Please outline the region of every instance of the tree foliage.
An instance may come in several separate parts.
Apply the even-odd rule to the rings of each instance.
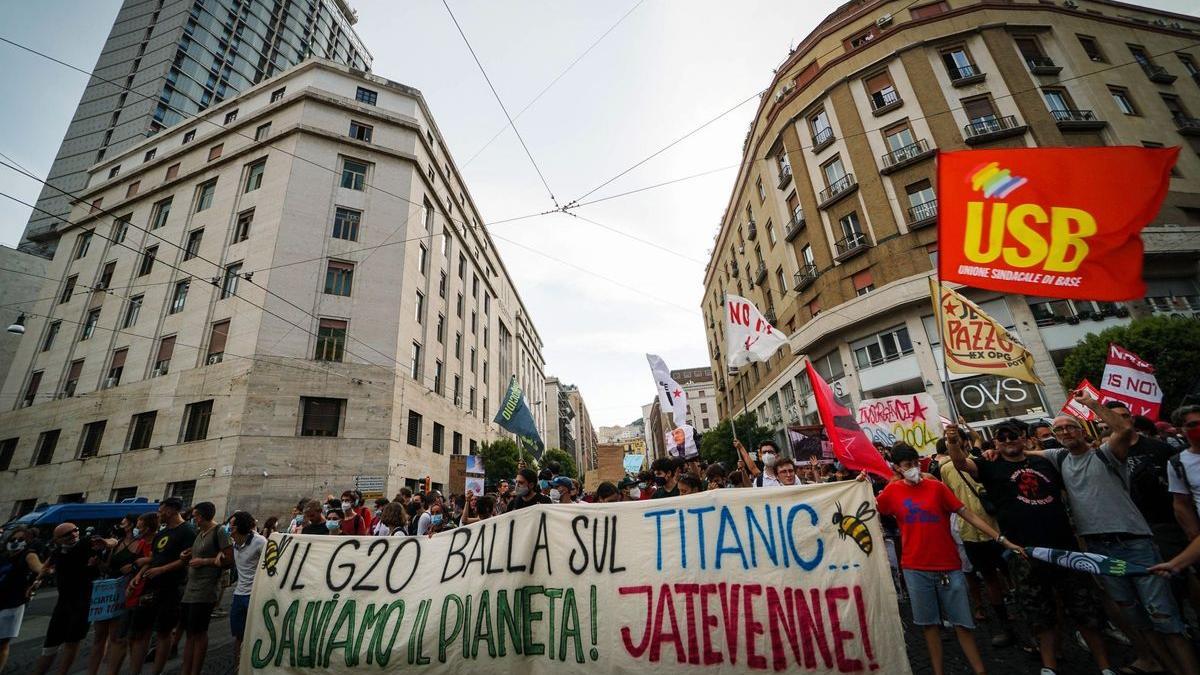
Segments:
[[[512,479],[516,475],[519,456],[519,451],[516,442],[507,438],[502,438],[491,442],[486,442],[482,444],[478,454],[482,459],[487,477],[489,481],[498,481],[502,479]]]
[[[729,469],[736,467],[739,457],[733,446],[733,433],[730,420],[726,419],[704,434],[701,440],[701,457],[709,462],[720,462]],[[758,424],[754,413],[747,413],[734,420],[737,432],[737,437],[749,451],[754,451],[760,441],[774,438],[772,429]]]
[[[1167,417],[1191,392],[1194,400],[1200,393],[1200,384],[1196,367],[1200,360],[1200,321],[1164,316],[1155,316],[1135,320],[1128,324],[1107,329],[1099,333],[1088,334],[1066,358],[1060,372],[1064,386],[1072,387],[1085,377],[1100,389],[1109,343],[1115,343],[1133,352],[1153,365],[1158,383],[1164,394],[1162,414]]]
[[[559,474],[574,479],[579,479],[578,470],[574,457],[570,454],[563,450],[558,448],[553,448],[545,450],[539,463],[541,467],[545,467],[552,462],[557,462],[561,468]]]

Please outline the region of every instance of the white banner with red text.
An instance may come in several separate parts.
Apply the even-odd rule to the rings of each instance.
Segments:
[[[812,486],[715,490],[669,499],[609,504],[542,505],[520,510],[430,537],[271,536],[255,579],[240,665],[241,672],[340,673],[404,668],[429,673],[464,672],[514,673],[629,672],[653,668],[655,672],[789,670],[822,673],[909,673],[899,614],[871,489],[864,481]]]

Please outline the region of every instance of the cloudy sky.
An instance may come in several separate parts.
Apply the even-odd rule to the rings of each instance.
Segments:
[[[538,1],[450,0],[451,7],[509,111],[515,116],[607,31],[613,29],[517,119],[516,125],[559,204],[574,200],[765,87],[789,51],[839,2],[834,0],[678,0]],[[577,214],[595,222],[558,214],[494,225],[491,231],[545,342],[546,373],[580,386],[596,425],[624,424],[640,417],[640,406],[654,398],[654,386],[643,354],[659,353],[673,369],[709,365],[700,310],[704,265],[727,200],[756,98],[588,197],[594,199],[705,172],[704,176],[579,208]],[[503,131],[507,122],[441,0],[349,0],[359,13],[358,31],[373,56],[375,73],[421,89],[486,221],[495,221],[552,208],[550,197],[512,130]],[[86,82],[86,76],[0,43],[0,150],[40,175],[47,173]],[[33,46],[71,64],[89,69],[95,62],[121,0],[41,0],[35,3],[5,2],[0,9],[0,36]],[[16,245],[30,209],[0,198],[0,244]],[[0,167],[0,190],[31,202],[37,198],[38,184]],[[1147,0],[1148,5],[1182,12],[1195,7],[1194,0]]]

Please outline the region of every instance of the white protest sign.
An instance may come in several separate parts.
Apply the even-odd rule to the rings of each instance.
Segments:
[[[847,482],[799,487],[708,491],[670,499],[597,505],[569,504],[534,506],[428,537],[350,537],[273,534],[254,582],[240,666],[241,672],[340,673],[405,669],[425,673],[476,672],[502,673],[625,672],[747,672],[766,669],[829,673],[910,672],[879,519],[858,520],[875,502],[868,482]]]
[[[766,361],[782,346],[787,343],[788,337],[771,325],[751,301],[740,296],[725,294],[725,321],[727,365],[733,367],[741,367],[755,361]]]

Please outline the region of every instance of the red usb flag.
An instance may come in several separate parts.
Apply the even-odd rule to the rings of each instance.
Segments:
[[[1143,247],[1139,233],[1158,213],[1168,190],[1169,174],[1180,148],[1090,147],[1086,148],[1028,148],[941,152],[938,157],[939,273],[941,280],[1007,293],[1046,297],[1115,301],[1139,299],[1146,293],[1142,277]]]
[[[888,479],[893,478],[894,472],[876,449],[856,421],[854,413],[838,403],[831,388],[815,370],[810,361],[806,360],[806,370],[811,383],[819,414],[836,457],[847,468],[854,471],[865,470]]]

